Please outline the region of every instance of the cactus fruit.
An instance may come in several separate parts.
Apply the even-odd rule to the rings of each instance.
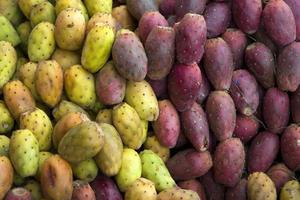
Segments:
[[[33,8],[33,6],[43,2],[45,2],[45,0],[19,0],[18,3],[19,7],[25,16],[28,18],[30,17],[30,13],[32,8]]]
[[[97,13],[110,13],[112,12],[112,8],[113,2],[112,0],[84,0],[84,3],[90,16],[92,16]]]
[[[206,200],[206,196],[204,187],[201,182],[196,179],[190,179],[190,180],[178,182],[178,186],[183,189],[195,191],[193,192],[197,192],[198,196],[199,194],[200,200]]]
[[[157,1],[155,0],[146,0],[148,1],[142,0],[144,1],[136,0],[126,0],[127,8],[133,17],[134,16],[138,21],[141,18],[144,13],[152,11],[157,11],[158,9]]]
[[[151,181],[144,178],[140,178],[133,182],[132,185],[127,188],[124,199],[127,200],[137,200],[141,199],[146,200],[156,200],[157,196],[157,195],[154,183]]]
[[[91,158],[86,160],[85,160],[76,164],[71,165],[74,177],[75,177],[81,180],[86,182],[90,182],[94,180],[96,177],[98,173],[98,168],[95,161]]]
[[[193,200],[200,200],[200,198],[197,193],[191,190],[187,190],[174,187],[163,191],[158,194],[157,199],[158,200]]]
[[[2,90],[4,85],[10,80],[15,72],[16,68],[17,60],[17,54],[15,50],[12,45],[8,42],[4,41],[0,41],[0,84],[0,94]]]
[[[88,113],[82,108],[74,103],[73,103],[69,101],[63,100],[53,109],[52,114],[56,121],[57,121],[63,117],[65,115],[72,112],[79,112],[87,115],[88,117]]]
[[[13,181],[13,176],[14,170],[13,172],[13,167],[8,157],[4,156],[0,156],[0,168],[1,172],[0,181],[0,199],[4,199],[4,198],[6,194],[10,189],[12,187]]]
[[[275,200],[277,199],[277,195],[275,186],[273,182],[265,173],[261,172],[256,172],[251,174],[250,174],[248,178],[247,191],[247,195],[249,200]]]
[[[31,131],[26,129],[21,129],[23,130],[18,130],[13,132],[10,142],[9,151],[9,156],[14,167],[14,168],[21,177],[26,177],[35,175],[38,169],[38,164],[39,160],[38,156],[39,150],[38,142],[34,135]]]
[[[51,59],[56,61],[62,68],[64,70],[65,70],[70,67],[74,65],[76,65],[80,64],[80,56],[78,52],[70,51],[57,48],[56,49],[52,55]]]
[[[101,123],[111,124],[111,125],[113,124],[112,117],[112,109],[103,109],[99,111],[97,115],[95,121],[96,119],[96,122],[100,124]]]
[[[300,183],[296,180],[291,180],[293,181],[289,181],[286,183],[285,184],[281,190],[280,195],[280,200],[295,200],[300,199]]]
[[[104,134],[104,138],[105,142],[103,147],[101,150],[94,158],[96,162],[102,173],[108,176],[112,176],[116,175],[119,171],[121,167],[122,161],[123,148],[123,144],[118,132],[117,131],[112,125],[103,123],[100,123],[99,127],[100,126]]]
[[[68,8],[62,11],[61,11],[57,17],[55,24],[55,38],[58,46],[63,49],[68,50],[77,50],[81,48],[84,40],[85,34],[85,28],[86,26],[84,17],[82,13],[79,9],[72,8]]]
[[[141,177],[142,173],[142,167],[141,160],[138,153],[132,149],[126,148],[123,151],[121,168],[120,169],[118,173],[115,177],[115,179],[119,188],[122,192],[126,191],[129,186],[134,183],[137,179]]]
[[[96,122],[89,121],[85,121],[77,125],[70,129],[62,139],[59,144],[58,149],[59,154],[65,159],[70,162],[77,163],[93,157],[101,150],[104,144],[104,135],[102,130]]]
[[[0,1],[0,14],[4,16],[15,26],[19,25],[23,18],[22,12],[21,12],[19,7],[18,4],[18,0],[4,0]]]
[[[12,44],[12,46],[17,46],[21,41],[21,40],[17,32],[13,26],[10,22],[5,16],[1,15],[0,16],[0,29],[2,30],[0,34],[0,40],[2,41],[6,41]]]
[[[33,200],[41,200],[42,198],[42,194],[41,187],[39,182],[33,180],[29,180],[24,187],[26,189],[30,192],[32,199]]]
[[[84,16],[86,22],[87,22],[89,18],[86,8],[81,0],[56,0],[55,7],[57,17],[63,10],[64,10],[68,8],[72,8],[79,9],[82,13]]]
[[[135,149],[139,149],[144,141],[144,138],[142,124],[141,119],[140,119],[138,114],[135,109],[130,106],[126,103],[121,103],[113,108],[112,114],[113,118],[113,124],[119,133],[122,139],[124,145],[129,147],[130,148]]]
[[[12,130],[12,129],[14,125],[14,120],[8,109],[3,101],[0,101],[0,111],[1,115],[0,120],[0,134],[4,134],[7,133]],[[1,152],[0,154],[1,156]]]
[[[95,27],[98,24],[105,25],[111,27],[113,30],[115,34],[120,27],[120,26],[117,22],[115,18],[109,13],[95,13],[90,19],[87,24],[86,31],[86,33],[89,33],[91,29]]]
[[[156,190],[158,191],[162,191],[171,188],[175,186],[175,182],[171,176],[162,159],[156,154],[153,151],[149,150],[145,150],[140,153],[140,155],[142,163],[142,176],[152,181],[155,185]]]
[[[53,24],[55,23],[56,15],[54,6],[49,2],[47,1],[43,2],[42,2],[33,6],[30,12],[30,20],[32,27],[33,27],[40,23],[41,22],[49,22]]]
[[[85,182],[78,180],[77,180],[73,182],[73,187],[72,200],[96,200],[95,194],[93,190],[89,184]]]
[[[0,156],[7,156],[8,158],[9,150],[10,138],[8,138],[8,137],[4,135],[0,135]]]
[[[28,44],[29,35],[30,35],[32,29],[31,24],[29,21],[26,21],[22,23],[17,27],[17,31],[21,40],[21,46],[23,50],[23,51],[27,52]]]
[[[48,199],[58,200],[67,199],[71,199],[73,188],[72,184],[73,180],[72,171],[71,166],[63,159],[58,155],[53,155],[45,161],[42,167],[41,180],[41,185],[44,197]]]
[[[53,155],[52,153],[44,151],[40,151],[42,152],[39,152],[39,165],[38,170],[35,176],[36,179],[39,180],[40,180],[41,175],[42,171],[42,167],[45,161]]]
[[[91,181],[91,186],[95,193],[96,197],[96,199],[118,200],[122,200],[123,199],[121,194],[113,179],[103,175],[98,175],[96,179],[92,182]]]
[[[75,65],[65,70],[64,77],[64,85],[66,93],[69,99],[75,103],[83,107],[92,107],[95,103],[96,99],[95,88],[94,78],[92,74],[87,71],[79,65]]]
[[[17,187],[19,188],[15,188],[9,191],[5,199],[6,200],[31,200],[32,198],[31,193],[26,189],[22,187]]]
[[[94,73],[98,71],[102,68],[109,58],[111,53],[112,46],[114,41],[114,30],[110,27],[106,25],[100,24],[92,28],[89,32],[85,40],[85,41],[82,52],[81,62],[84,68],[92,73]]]
[[[159,111],[158,102],[154,93],[149,83],[145,81],[136,82],[132,81],[128,81],[126,87],[125,101],[136,110],[139,115],[140,119],[149,121],[153,121],[157,120],[159,113]]]
[[[170,149],[161,145],[159,141],[155,135],[151,136],[148,136],[146,140],[143,145],[144,147],[144,149],[150,150],[154,152],[156,154],[165,162],[169,159],[170,155]]]
[[[121,28],[126,29],[133,31],[134,31],[135,27],[135,22],[133,18],[129,12],[126,5],[121,5],[117,7],[114,7],[112,11],[112,15],[116,20],[119,25],[120,23]]]

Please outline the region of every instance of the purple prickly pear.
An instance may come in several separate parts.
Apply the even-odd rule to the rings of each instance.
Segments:
[[[176,0],[175,9],[176,16],[179,21],[185,14],[190,13],[202,14],[205,8],[207,0]]]

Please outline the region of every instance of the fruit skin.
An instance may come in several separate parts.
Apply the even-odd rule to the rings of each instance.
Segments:
[[[112,15],[113,14],[107,13],[95,13],[89,20],[86,27],[86,33],[89,33],[91,29],[98,25],[96,24],[99,24],[107,26],[112,28],[115,34],[120,28],[121,28],[117,21]]]
[[[42,193],[40,185],[40,183],[34,180],[29,180],[24,187],[26,189],[30,192],[32,199],[33,200],[38,200],[42,199]]]
[[[277,192],[279,192],[285,183],[289,181],[294,179],[295,175],[295,173],[289,169],[286,165],[282,163],[280,163],[273,165],[267,172],[267,174],[271,179],[274,182]]]
[[[145,78],[147,71],[147,64],[148,60],[146,55],[145,50],[141,42],[137,36],[132,32],[128,30],[122,29],[116,34],[116,39],[113,45],[112,50],[112,55],[115,66],[120,75],[129,80],[134,81],[141,81]],[[134,54],[131,52],[135,52]]]
[[[30,19],[32,27],[36,26],[39,23],[45,21],[49,22],[53,24],[55,23],[56,15],[54,6],[49,2],[47,1],[43,2],[42,2],[33,6],[30,12]]]
[[[119,133],[122,139],[124,145],[130,148],[135,149],[139,149],[144,141],[143,129],[142,128],[142,123],[136,110],[126,103],[121,103],[113,108],[112,115],[113,120],[113,124]]]
[[[300,185],[298,181],[296,180],[292,180],[285,183],[285,184],[281,190],[280,195],[280,200],[296,200],[300,198]]]
[[[26,189],[22,187],[17,187],[19,188],[15,188],[11,190],[10,190],[5,198],[5,200],[31,200],[32,198],[32,197],[29,191]]]
[[[85,160],[76,164],[71,165],[74,176],[75,177],[85,182],[89,182],[93,181],[96,177],[98,173],[98,168],[94,159],[90,158],[90,159]]]
[[[146,0],[148,1],[142,0],[144,1],[136,0],[128,0],[127,2],[126,0],[127,8],[132,16],[136,18],[138,20],[142,17],[144,13],[152,11],[156,11],[158,10],[158,6],[155,0]]]
[[[95,0],[84,0],[84,3],[90,16],[92,16],[97,13],[111,13],[112,11],[112,7],[113,1],[111,0],[99,0],[101,1]]]
[[[281,133],[288,124],[290,112],[289,98],[287,93],[282,91],[277,88],[272,88],[268,89],[264,97],[263,104],[263,116],[265,124],[266,124],[269,131],[275,133]],[[271,115],[269,114],[272,113]]]
[[[18,1],[16,0],[2,0],[0,3],[0,14],[4,16],[15,26],[19,25],[23,19],[23,16],[18,5]]]
[[[253,74],[257,80],[265,89],[273,87],[275,84],[275,79],[274,75],[275,67],[275,62],[273,54],[271,50],[267,46],[262,43],[258,42],[254,43],[253,43],[246,48],[245,55],[245,62],[248,68]]]
[[[160,192],[157,197],[157,200],[179,200],[183,199],[196,200],[200,200],[200,198],[197,193],[191,190],[186,190],[174,187],[173,187]]]
[[[98,176],[92,183],[91,181],[91,186],[95,193],[96,197],[96,199],[107,200],[121,200],[123,199],[118,188],[112,179],[103,175],[98,175]]]
[[[128,30],[134,31],[136,24],[135,26],[135,22],[133,18],[129,12],[126,5],[119,5],[121,6],[114,7],[112,11],[112,15],[114,19],[115,17],[116,22],[122,27],[120,28],[126,29],[130,29]]]
[[[142,164],[142,177],[144,177],[152,181],[155,185],[155,187],[158,192],[174,187],[176,184],[169,172],[162,159],[156,154],[153,151],[149,150],[145,150],[141,152],[140,151],[140,156]]]
[[[163,15],[167,18],[175,14],[175,10],[176,0],[162,0],[159,5],[159,10],[161,14],[162,12],[162,16]]]
[[[17,32],[13,26],[10,22],[5,16],[1,15],[0,18],[0,27],[2,31],[1,30],[0,36],[0,40],[2,41],[6,41],[10,43],[11,43],[12,46],[17,46],[21,41],[21,40]]]
[[[156,189],[155,191],[155,186],[153,182],[144,178],[139,178],[130,186],[126,190],[124,199],[127,200],[136,200],[140,199],[147,200],[156,200],[157,196]]]
[[[56,121],[57,121],[63,117],[65,115],[72,112],[79,112],[84,114],[88,116],[88,113],[82,108],[74,103],[73,103],[69,101],[63,100],[53,109],[52,114]]]
[[[260,128],[259,123],[255,116],[247,116],[240,114],[238,114],[236,118],[236,125],[233,134],[233,136],[238,138],[244,143],[246,143],[250,141],[258,132],[259,126]]]
[[[58,155],[53,155],[45,161],[42,167],[41,180],[41,185],[44,197],[48,199],[58,200],[67,199],[71,199],[73,189],[72,185],[73,179],[71,166],[63,159]]]
[[[299,1],[295,0],[284,0],[287,5],[289,6],[293,13],[295,19],[296,25],[296,40],[300,41],[300,20],[299,22],[300,16],[299,12],[300,6]]]
[[[247,196],[249,200],[276,200],[277,198],[276,189],[274,184],[272,181],[265,173],[261,172],[256,172],[251,174],[250,174],[248,178],[247,191]]]
[[[221,142],[217,147],[214,153],[214,159],[213,161],[214,165],[213,169],[214,173],[214,177],[216,181],[217,182],[224,185],[228,187],[232,187],[236,185],[239,181],[242,175],[245,163],[245,152],[244,147],[240,139],[236,138],[231,138]]]
[[[32,8],[33,8],[33,6],[43,2],[45,2],[45,0],[19,0],[18,3],[19,7],[25,16],[28,18],[30,17],[30,13]]]
[[[0,199],[4,199],[4,198],[6,194],[10,189],[12,187],[13,181],[13,176],[14,170],[13,172],[13,167],[8,157],[4,156],[0,156],[0,169],[2,173],[1,177],[0,178]]]
[[[95,121],[96,119],[96,122],[100,124],[101,123],[111,124],[111,125],[113,124],[112,117],[112,109],[103,109],[99,111],[97,115]]]
[[[248,163],[247,161],[248,169],[249,173],[258,172],[266,172],[272,164],[276,158],[279,151],[280,143],[278,135],[268,132],[261,132],[253,139],[247,153],[248,155]]]
[[[148,68],[147,75],[150,79],[155,80],[159,80],[165,78],[169,73],[174,63],[175,57],[175,33],[174,29],[170,27],[156,26],[152,30],[149,34],[145,43],[145,49],[148,59]]]
[[[277,73],[276,71],[277,84],[280,89],[284,91],[288,91],[292,92],[296,91],[298,87],[300,84],[299,77],[300,79],[300,72],[299,68],[300,58],[299,59],[300,53],[300,42],[294,42],[289,45],[283,48],[283,49],[279,54],[277,60],[277,69],[276,67]],[[286,67],[286,66],[290,66],[291,67]]]
[[[241,179],[237,185],[231,188],[227,188],[225,195],[225,200],[229,200],[233,199],[238,200],[246,200],[247,198],[247,180],[243,178],[244,179]]]
[[[96,200],[96,197],[94,192],[89,184],[85,182],[78,180],[73,182],[73,187],[72,200]]]
[[[214,181],[212,170],[210,170],[210,171],[201,177],[201,182],[204,187],[205,191],[206,191],[207,199],[218,200],[224,200],[225,196],[225,187],[222,185]]]
[[[57,17],[55,24],[55,39],[59,47],[66,50],[77,50],[81,48],[84,41],[86,24],[85,21],[84,16],[80,10],[75,8],[68,8],[62,11],[61,11]]]
[[[149,135],[143,145],[144,149],[150,150],[154,152],[156,154],[165,162],[169,159],[170,155],[170,149],[161,145],[156,136],[154,135],[150,136]]]
[[[4,156],[8,157],[9,151],[10,138],[8,138],[8,137],[4,135],[0,135],[0,156]]]
[[[210,127],[214,134],[217,140],[222,141],[232,137],[233,132],[236,124],[236,112],[234,103],[232,99],[229,94],[223,91],[213,91],[215,92],[211,92],[207,100],[206,105],[206,113],[209,113],[207,117],[208,117],[208,120]]]
[[[115,39],[114,30],[110,27],[106,25],[100,24],[101,25],[97,25],[90,30],[85,40],[82,52],[81,61],[82,64],[85,69],[92,73],[94,73],[100,70],[104,65],[107,61],[109,59],[114,40]]]
[[[234,70],[233,61],[233,55],[229,46],[222,38],[218,37],[219,38],[208,39],[205,45],[204,63],[204,67],[207,77],[212,84],[215,89],[218,90],[228,90],[230,87],[233,74],[233,68]]]
[[[124,148],[122,158],[122,162],[121,167],[118,173],[115,177],[115,179],[117,183],[120,190],[120,191],[125,192],[130,185],[137,179],[141,177],[142,173],[142,167],[141,158],[140,158],[138,153],[132,149],[126,148]]]
[[[205,8],[207,1],[208,0],[177,0],[175,4],[175,9],[176,19],[179,20],[183,17],[188,13],[193,13],[202,14]]]
[[[184,16],[178,25],[175,26],[176,38],[176,58],[179,63],[187,64],[191,64],[195,62],[199,63],[204,53],[204,48],[206,40],[207,26],[204,17],[200,15],[196,14],[191,14],[189,13]]]
[[[97,73],[96,82],[96,89],[97,95],[101,103],[108,105],[112,105],[117,104],[122,102],[125,96],[126,84],[126,79],[125,79],[121,76],[120,76],[116,70],[112,61],[106,63],[101,70]]]
[[[84,17],[86,21],[87,22],[89,18],[86,8],[81,0],[56,0],[55,7],[57,17],[58,16],[60,12],[68,8],[75,8],[80,10],[84,16]]]
[[[237,70],[233,72],[233,73],[231,85],[229,91],[232,98],[235,104],[236,109],[242,114],[249,116],[255,113],[257,109],[259,102],[259,95],[257,83],[255,77],[250,74],[247,70]]]
[[[208,149],[209,141],[209,128],[208,121],[206,115],[206,114],[200,105],[195,102],[194,103],[190,110],[185,111],[180,114],[181,123],[183,128],[184,132],[185,135],[192,144],[194,148],[198,151],[205,151]]]
[[[209,38],[216,37],[220,35],[225,32],[231,21],[231,9],[229,4],[227,3],[217,3],[213,2],[208,4],[205,9],[204,16],[207,27],[207,37]]]
[[[0,72],[0,93],[2,93],[3,86],[10,80],[15,72],[16,68],[17,60],[17,55],[15,50],[13,46],[8,42],[4,41],[0,41],[0,67],[1,65]]]
[[[162,78],[164,79],[158,80],[152,80],[148,78],[146,80],[151,86],[156,96],[159,100],[166,99],[168,97],[167,84],[168,80],[167,82],[167,77]]]
[[[26,21],[22,23],[16,28],[18,29],[16,29],[19,35],[21,42],[21,44],[20,44],[23,50],[23,51],[27,52],[28,44],[28,39],[30,34],[32,30],[32,29],[30,21]]]
[[[39,154],[39,165],[38,170],[35,176],[35,177],[39,182],[41,177],[42,172],[42,168],[45,161],[53,155],[52,153],[45,151],[40,151]]]
[[[187,150],[180,151],[177,153],[167,161],[167,166],[170,173],[174,179],[175,180],[187,180],[202,176],[203,175],[208,172],[208,171],[212,166],[212,158],[209,152],[208,151],[200,152],[195,151],[197,150],[191,149],[185,149]]]
[[[94,158],[96,162],[102,173],[108,176],[112,176],[116,175],[119,171],[121,167],[122,163],[123,145],[122,141],[116,129],[112,125],[104,123],[100,123],[99,125],[101,128],[104,134],[104,138],[105,142],[103,147],[102,149]]]
[[[9,132],[13,129],[14,125],[14,120],[7,107],[3,101],[0,101],[0,130],[0,134],[4,134]]]
[[[93,157],[101,150],[104,144],[104,135],[102,130],[96,122],[89,121],[85,121],[75,126],[69,130],[61,140],[58,146],[58,151],[61,156],[68,161],[72,163],[77,163]]]
[[[38,169],[38,162],[39,158],[38,157],[39,149],[38,142],[33,133],[29,130],[25,129],[21,129],[21,130],[14,131],[11,137],[9,149],[9,156],[14,167],[14,168],[21,177],[26,177],[35,175]]]
[[[80,56],[78,52],[75,52],[61,49],[57,48],[56,49],[52,55],[51,59],[56,61],[62,68],[64,70],[65,70],[70,67],[74,65],[76,65],[80,64]]]
[[[300,108],[299,104],[300,98],[300,88],[298,88],[290,97],[291,115],[294,123],[299,123],[300,121]]]
[[[178,186],[183,189],[190,190],[191,190],[197,193],[200,198],[200,200],[206,200],[206,196],[205,191],[203,186],[199,181],[195,179],[192,179],[190,180],[178,182]]]
[[[30,60],[35,62],[48,59],[50,58],[55,49],[55,41],[54,32],[55,26],[52,24],[48,22],[42,22],[40,23],[34,27],[29,36],[28,41],[28,55]]]
[[[70,100],[79,105],[83,107],[91,107],[95,104],[96,98],[95,87],[94,78],[92,74],[85,70],[82,66],[78,65],[74,65],[66,70],[65,69],[64,76],[64,87],[67,95]]]
[[[195,63],[194,63],[190,65],[176,64],[174,65],[168,77],[168,91],[170,99],[175,107],[179,112],[182,112],[191,108],[193,104],[197,97],[198,91],[199,91],[202,80],[201,72],[199,66]]]

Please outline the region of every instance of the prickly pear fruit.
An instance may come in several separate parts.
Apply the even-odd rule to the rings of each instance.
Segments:
[[[95,194],[93,190],[89,184],[85,182],[78,180],[77,180],[73,182],[73,189],[72,200],[96,200]]]
[[[135,22],[133,18],[129,12],[126,5],[121,5],[117,7],[115,7],[113,8],[112,13],[113,19],[114,17],[119,25],[120,23],[121,28],[126,29],[133,31],[134,31],[135,27]]]
[[[123,29],[117,32],[115,43],[114,41],[112,51],[112,55],[115,66],[120,75],[129,80],[134,81],[142,81],[145,77],[147,73],[147,62],[148,62],[146,54],[142,44],[138,37],[132,32],[128,30]]]
[[[121,103],[113,108],[112,115],[113,120],[113,124],[119,133],[125,146],[127,146],[130,148],[135,149],[139,149],[144,141],[144,137],[143,133],[142,124],[141,120],[136,110],[126,103]]]
[[[39,152],[39,165],[38,170],[35,176],[36,179],[39,180],[40,180],[41,175],[42,171],[42,167],[44,163],[47,159],[53,155],[52,153],[44,151],[40,151],[42,152]]]
[[[108,176],[112,176],[116,175],[119,171],[121,167],[122,161],[123,148],[123,144],[118,132],[117,131],[112,125],[104,123],[100,123],[100,126],[104,134],[104,138],[105,142],[103,147],[101,151],[94,157],[95,160],[102,173]]]
[[[13,172],[13,167],[8,157],[4,156],[0,156],[0,168],[1,172],[0,181],[0,199],[4,199],[4,198],[6,194],[10,189],[12,187],[13,181],[13,176],[14,170]]]
[[[4,16],[15,26],[19,25],[22,20],[23,20],[23,16],[18,5],[18,1],[16,0],[4,0],[0,1],[0,14]]]
[[[277,192],[279,192],[285,183],[289,181],[294,179],[295,175],[295,173],[289,169],[286,165],[282,163],[280,163],[273,165],[267,172],[267,174],[271,179],[274,182]]]
[[[196,63],[190,64],[192,65],[177,64],[173,67],[168,77],[168,89],[170,98],[172,102],[178,111],[182,112],[191,108],[193,104],[197,97],[197,95],[199,91],[202,80],[201,72],[199,67]]]
[[[33,200],[41,200],[42,198],[42,193],[41,189],[40,184],[39,182],[33,180],[29,180],[24,187],[26,189],[30,192],[32,199]]]
[[[33,133],[29,130],[25,129],[21,129],[23,130],[18,130],[13,132],[10,142],[9,151],[9,156],[14,167],[14,168],[20,176],[25,177],[31,176],[35,175],[38,169],[38,164],[39,160],[38,156],[39,150],[38,142],[36,138]]]
[[[155,191],[155,186],[153,182],[144,178],[140,178],[138,179],[132,183],[132,185],[128,187],[125,193],[125,200],[135,200],[139,199],[148,200],[156,200],[157,196],[156,189]]]
[[[112,11],[112,7],[113,1],[111,0],[84,0],[84,3],[90,16],[92,16],[97,13],[111,13]]]
[[[156,154],[165,162],[169,159],[170,155],[170,149],[161,145],[156,136],[154,135],[152,136],[148,136],[144,144],[143,143],[144,149],[145,149],[153,151]]]
[[[0,92],[1,92],[3,87],[12,77],[15,72],[16,68],[17,60],[17,55],[15,50],[12,45],[8,42],[4,41],[0,41],[0,84]]]
[[[239,113],[236,117],[236,124],[235,129],[233,133],[233,136],[238,138],[241,139],[242,142],[245,143],[249,142],[258,132],[259,128],[259,123],[257,119],[253,116],[247,116],[240,114]]]
[[[197,13],[202,14],[205,8],[206,0],[177,0],[175,4],[175,13],[178,20],[180,20],[185,14],[190,13]]]
[[[103,175],[99,175],[92,183],[91,181],[91,186],[95,193],[96,197],[96,199],[111,200],[121,200],[123,199],[118,188],[115,183],[112,179],[108,177]]]
[[[80,56],[78,52],[70,51],[57,48],[56,49],[52,55],[51,59],[56,61],[63,69],[64,70],[65,70],[70,67],[74,65],[76,65],[80,64]]]
[[[280,195],[280,200],[295,200],[300,199],[300,183],[296,180],[291,180],[293,181],[289,181],[286,183],[285,184],[281,190]]]
[[[64,77],[64,85],[66,93],[69,99],[75,103],[81,106],[86,107],[90,107],[94,105],[96,100],[95,87],[94,78],[92,74],[87,71],[79,65],[75,65],[65,70]]]
[[[55,24],[55,38],[58,46],[63,49],[68,50],[77,50],[81,48],[84,40],[85,34],[85,28],[86,26],[84,17],[82,13],[79,9],[72,8],[68,8],[62,11],[61,11],[57,17]]]
[[[206,200],[206,196],[205,191],[203,185],[200,183],[201,182],[195,179],[192,179],[190,180],[178,182],[178,186],[183,189],[190,190],[191,190],[197,193],[200,198],[200,200]]]
[[[149,34],[145,43],[145,49],[148,59],[148,67],[147,76],[151,79],[156,80],[160,80],[168,75],[174,63],[175,57],[175,32],[173,28],[169,27],[158,26],[153,28]]]
[[[122,192],[126,191],[129,186],[137,179],[141,177],[142,173],[142,169],[141,158],[140,158],[138,153],[132,149],[126,148],[123,151],[121,168],[120,169],[118,173],[115,177],[117,183],[119,187],[119,188]]]
[[[3,101],[0,101],[0,111],[1,115],[0,120],[0,134],[4,134],[7,133],[12,130],[12,129],[14,125],[14,120],[8,109]],[[1,156],[1,152],[0,154]]]
[[[0,36],[0,40],[2,41],[6,41],[10,43],[11,43],[12,46],[17,46],[21,41],[21,40],[17,32],[13,26],[10,22],[5,16],[1,15],[0,16],[0,27],[2,31],[1,30]]]
[[[29,21],[26,21],[22,23],[17,27],[17,31],[21,40],[21,44],[20,44],[23,50],[23,51],[27,52],[28,42],[29,36],[32,30],[32,29],[31,25]]]
[[[45,2],[45,0],[19,0],[18,3],[19,7],[25,16],[28,18],[30,17],[30,13],[34,5],[36,5],[40,3]]]
[[[126,83],[126,79],[119,75],[114,66],[113,62],[107,62],[102,69],[98,72],[96,80],[96,91],[100,102],[107,105],[111,105],[118,104],[122,102],[125,96]]]
[[[171,188],[175,186],[175,182],[171,176],[162,159],[156,154],[153,151],[149,150],[145,150],[140,153],[140,157],[142,162],[142,176],[152,181],[155,185],[156,190],[158,191],[162,191],[166,189]]]
[[[31,131],[33,133],[37,140],[39,145],[39,149],[40,151],[45,150],[49,150],[51,146],[52,133],[53,129],[52,124],[49,118],[45,112],[39,109],[34,109],[36,110],[26,112],[20,115],[20,128],[23,129],[27,129]]]
[[[63,159],[58,155],[53,155],[45,161],[42,167],[41,180],[40,180],[43,193],[44,197],[48,199],[58,200],[67,199],[71,199],[73,189],[72,185],[73,179],[71,166]]]
[[[212,170],[211,170],[206,173],[206,174],[201,177],[201,182],[203,185],[206,192],[207,199],[211,199],[222,200],[224,199],[225,187],[222,185],[217,183],[214,179]]]
[[[31,32],[29,36],[28,43],[28,55],[30,60],[35,62],[48,59],[50,58],[55,49],[55,41],[54,32],[55,26],[52,24],[48,22],[42,22],[37,25],[34,28]]]
[[[86,34],[87,33],[98,24],[105,25],[111,27],[114,31],[115,34],[117,30],[120,29],[120,25],[119,25],[114,17],[109,13],[95,13],[90,19],[87,24],[86,30]]]
[[[32,197],[30,192],[26,189],[22,187],[17,187],[19,188],[15,188],[8,192],[7,196],[6,196],[5,200],[32,200]]]
[[[177,187],[173,187],[165,190],[159,193],[157,197],[157,200],[181,200],[185,199],[192,200],[200,200],[200,198],[197,193],[191,190],[187,190],[178,188]]]
[[[3,135],[0,135],[0,156],[6,156],[8,157],[9,152],[9,148],[10,140],[7,136]]]
[[[197,14],[193,14],[189,13],[184,16],[178,25],[175,26],[176,38],[176,53],[177,51],[176,57],[179,62],[183,64],[191,64],[194,62],[199,63],[204,53],[204,46],[206,41],[206,37],[207,31],[206,23],[203,16]]]
[[[74,164],[72,165],[72,169],[74,177],[75,177],[81,180],[86,182],[90,182],[94,180],[96,177],[98,173],[98,168],[95,161],[91,158],[86,160],[85,160],[76,164]]]
[[[109,59],[114,40],[114,32],[112,28],[106,25],[100,24],[99,24],[90,30],[87,36],[83,47],[81,59],[81,62],[84,68],[89,71],[93,73],[94,73],[100,70],[104,65],[107,61]]]
[[[53,110],[52,114],[56,121],[57,121],[63,117],[65,115],[72,112],[79,112],[84,114],[88,116],[88,113],[82,108],[74,103],[70,102],[71,101],[62,100]]]
[[[58,147],[58,151],[61,156],[65,159],[70,162],[77,163],[93,157],[101,150],[104,144],[104,135],[102,130],[96,122],[86,121],[71,128],[61,140]]]
[[[86,8],[81,0],[56,0],[55,6],[56,14],[58,17],[59,13],[68,8],[72,8],[79,9],[82,13],[83,14],[86,21],[87,22],[89,18]]]
[[[32,27],[33,27],[40,23],[41,22],[49,22],[53,24],[55,23],[56,15],[54,6],[49,2],[47,1],[43,2],[42,2],[33,6],[30,12],[30,19]]]
[[[36,89],[43,102],[47,104],[48,106],[53,107],[57,104],[59,103],[63,90],[63,71],[61,67],[56,61],[52,60],[47,60],[49,61],[43,61],[39,62],[37,68],[35,76],[35,83]]]
[[[144,1],[136,0],[128,0],[127,2],[126,0],[127,8],[131,14],[133,16],[138,20],[142,17],[144,13],[152,11],[156,11],[158,10],[158,6],[156,1],[154,0],[146,0],[148,1],[142,0]]]
[[[101,123],[113,124],[112,117],[112,109],[103,109],[99,111],[96,117],[96,122],[100,124]]]
[[[244,178],[239,181],[239,182],[236,186],[229,188],[227,188],[225,195],[225,200],[229,200],[233,199],[238,200],[246,200],[247,198],[247,180]]]
[[[275,200],[277,199],[277,195],[275,186],[271,179],[264,173],[262,172],[256,172],[251,174],[250,174],[248,178],[247,191],[247,196],[249,200]]]

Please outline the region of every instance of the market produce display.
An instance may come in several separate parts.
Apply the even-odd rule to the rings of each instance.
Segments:
[[[0,0],[0,200],[278,200],[300,200],[300,184],[299,180],[300,158],[300,0]]]

